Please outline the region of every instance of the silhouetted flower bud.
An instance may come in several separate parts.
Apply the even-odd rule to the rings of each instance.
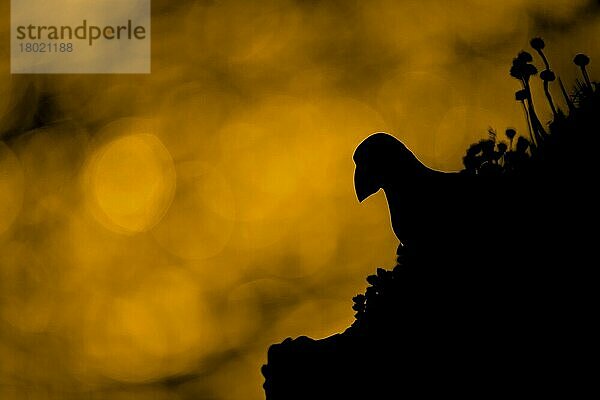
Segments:
[[[583,67],[587,66],[590,62],[590,58],[586,55],[582,53],[580,53],[576,55],[573,61],[576,65],[583,68]]]
[[[528,63],[533,61],[533,58],[531,54],[525,51],[522,51],[518,54],[517,59],[518,61],[524,63]]]
[[[537,38],[533,38],[530,42],[531,47],[536,50],[541,50],[545,48],[545,43],[543,39],[539,37],[535,37]]]
[[[515,94],[515,99],[518,101],[525,101],[527,98],[527,94],[526,90],[523,89],[518,91]]]
[[[552,82],[556,80],[556,76],[553,71],[549,70],[545,70],[540,73],[540,78],[545,81],[548,82]]]

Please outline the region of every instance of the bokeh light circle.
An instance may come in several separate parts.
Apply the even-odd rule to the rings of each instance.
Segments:
[[[147,231],[161,220],[172,201],[176,184],[176,175],[173,161],[168,151],[159,139],[152,134],[140,133],[118,137],[102,147],[93,155],[86,172],[86,194],[93,213],[97,220],[107,228],[118,233],[129,234]]]

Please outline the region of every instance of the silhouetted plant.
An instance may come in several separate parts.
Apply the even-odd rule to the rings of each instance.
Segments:
[[[577,79],[575,82],[574,89],[574,93],[573,98],[575,103],[577,104],[578,108],[581,108],[582,104],[585,100],[585,99],[589,97],[590,90],[586,83],[581,81],[582,80]]]
[[[575,57],[573,61],[575,65],[579,66],[582,72],[582,74],[587,85],[590,89],[593,89],[587,70],[587,66],[590,62],[590,58],[586,55],[582,53],[578,53]]]
[[[476,143],[471,145],[468,149],[464,158],[463,159],[463,164],[465,167],[465,171],[469,173],[476,174],[480,166],[481,162],[479,155],[481,151],[481,147],[480,143]]]
[[[508,145],[504,142],[497,142],[493,139],[487,139],[471,145],[468,149],[467,153],[463,159],[463,163],[465,167],[464,173],[475,175],[490,175],[503,173],[502,167],[505,163],[504,157],[508,149]]]
[[[584,81],[576,80],[575,87],[572,95],[567,92],[561,79],[559,79],[561,90],[569,109],[568,117],[555,105],[549,89],[549,84],[557,79],[556,75],[550,68],[548,60],[543,51],[545,44],[541,38],[533,38],[530,43],[543,60],[546,69],[539,74],[544,83],[544,90],[555,119],[549,124],[549,132],[543,129],[533,107],[530,79],[538,71],[531,63],[532,55],[522,50],[513,61],[510,71],[511,76],[521,81],[523,88],[515,93],[515,99],[522,104],[529,132],[529,140],[519,136],[515,147],[513,142],[517,136],[515,129],[507,129],[505,133],[510,142],[506,149],[498,144],[495,151],[496,162],[491,156],[490,144],[485,141],[481,141],[469,147],[463,160],[465,172],[474,174],[503,173],[517,173],[528,166],[554,159],[561,159],[560,151],[575,141],[566,135],[580,134],[582,129],[590,130],[590,121],[596,118],[597,108],[600,104],[600,97],[595,86],[591,81],[586,68],[591,61],[585,54],[578,54],[573,62],[581,68]],[[488,135],[496,142],[495,133],[488,131]],[[496,166],[490,170],[492,164]]]
[[[533,58],[531,54],[528,52],[523,50],[519,52],[516,59],[521,63],[523,64],[527,64],[533,62]],[[533,72],[532,75],[536,73],[538,72]]]
[[[511,128],[507,128],[505,132],[506,136],[509,140],[509,150],[512,151],[513,147],[513,143],[514,139],[516,136],[516,130]]]
[[[552,111],[554,118],[556,119],[560,116],[555,105],[553,99],[549,90],[549,83],[556,80],[556,77],[553,71],[547,69],[541,72],[540,76],[543,81],[544,89],[547,99]]]
[[[545,47],[545,43],[541,37],[535,37],[530,42],[531,47],[536,50],[543,62],[545,66],[545,70],[540,73],[540,76],[544,83],[544,90],[547,98],[555,119],[558,118],[559,114],[556,108],[549,89],[549,83],[555,81],[556,77],[553,71],[551,70],[549,62],[543,50]]]
[[[571,97],[568,93],[561,79],[559,77],[559,83],[561,90],[561,91],[569,109],[569,113],[571,113],[571,114],[575,112],[575,107]]]
[[[505,142],[501,142],[497,144],[498,152],[497,150],[498,158],[498,164],[503,168],[505,168],[506,164],[506,159],[505,157],[508,151],[508,146]]]
[[[521,51],[513,61],[510,71],[510,75],[516,79],[520,80],[525,91],[527,105],[533,133],[534,144],[538,145],[543,139],[546,133],[536,113],[532,97],[530,83],[530,78],[538,73],[537,68],[532,64],[533,58],[529,52]]]
[[[527,93],[525,89],[521,89],[515,93],[515,99],[521,103],[523,108],[527,124],[527,126],[530,138],[533,143],[533,129],[531,121],[527,107],[525,103],[527,99]]]
[[[545,43],[543,39],[539,37],[535,37],[537,38],[533,38],[530,42],[531,47],[538,52],[538,53],[542,59],[547,70],[550,70],[550,66],[548,60],[543,51],[545,47]]]

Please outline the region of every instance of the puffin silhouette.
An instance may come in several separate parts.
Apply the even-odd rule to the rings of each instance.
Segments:
[[[460,218],[465,216],[464,204],[453,191],[453,185],[459,182],[460,173],[446,173],[432,169],[424,165],[401,141],[386,133],[376,133],[364,140],[356,149],[353,158],[356,165],[354,180],[356,194],[360,203],[380,190],[384,191],[388,203],[393,231],[401,243],[399,249],[404,246],[415,248],[426,243],[430,244],[439,239],[448,241]]]

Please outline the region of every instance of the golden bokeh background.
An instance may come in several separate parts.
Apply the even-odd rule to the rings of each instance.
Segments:
[[[370,133],[383,130],[397,135],[430,166],[455,171],[468,144],[486,136],[489,126],[501,132],[510,125],[525,133],[522,109],[513,99],[519,83],[507,76],[511,61],[532,36],[543,35],[552,67],[568,83],[578,74],[570,60],[580,50],[592,56],[592,77],[599,54],[600,16],[595,2],[582,0],[470,0],[274,1],[183,1],[153,0],[152,39],[152,75],[9,75],[9,1],[2,0],[0,83],[0,389],[1,399],[263,399],[261,370],[268,346],[290,336],[307,335],[318,339],[343,330],[353,322],[352,296],[364,290],[364,278],[379,266],[393,267],[396,241],[389,225],[385,199],[380,195],[359,206],[353,191],[353,148]],[[544,120],[551,118],[538,82],[538,107]]]

